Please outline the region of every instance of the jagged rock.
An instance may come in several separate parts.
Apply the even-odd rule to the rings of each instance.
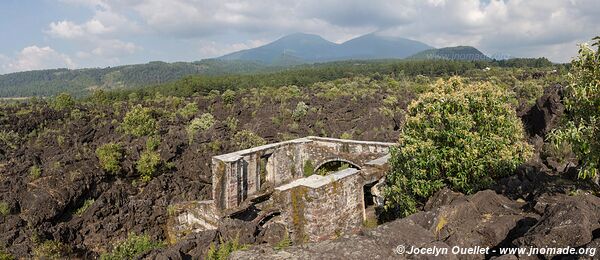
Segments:
[[[409,219],[403,219],[382,225],[361,235],[357,235],[341,238],[337,240],[327,241],[296,246],[276,250],[269,246],[258,246],[248,250],[234,252],[230,259],[332,259],[427,259],[429,258],[421,256],[399,255],[394,250],[400,245],[404,246],[407,251],[411,246],[420,247],[448,247],[444,242],[437,242],[433,234],[426,230]],[[449,256],[445,259],[458,259],[453,256]]]
[[[268,225],[264,227],[264,228],[260,233],[257,239],[259,241],[263,243],[266,243],[270,245],[275,245],[281,241],[286,237],[287,233],[287,231],[285,225],[278,223],[272,223]]]
[[[538,99],[533,107],[523,113],[522,118],[527,131],[530,136],[539,135],[537,136],[545,137],[548,132],[555,127],[558,122],[560,117],[564,112],[565,108],[561,101],[563,93],[563,86],[556,84],[545,89],[543,96]]]
[[[218,228],[218,231],[225,241],[230,241],[237,240],[241,244],[251,244],[255,243],[256,239],[255,233],[256,235],[258,228],[256,223],[235,219],[231,219],[227,218],[222,220]]]
[[[216,238],[216,231],[210,230],[197,233],[194,233],[185,237],[177,243],[166,248],[153,250],[139,257],[139,259],[166,259],[173,260],[199,258],[206,255],[206,253],[210,245]]]
[[[513,242],[520,247],[564,247],[568,246],[575,247],[579,247],[584,246],[592,241],[594,230],[600,228],[600,198],[593,195],[572,196],[562,195],[558,195],[547,200],[543,215],[539,222],[528,231],[524,236],[519,238]],[[546,255],[547,259],[553,257],[553,255]]]
[[[455,192],[447,188],[445,188],[437,192],[431,197],[429,199],[426,203],[423,210],[427,211],[443,206],[450,204],[456,199],[465,196],[461,193]]]
[[[471,247],[479,246],[492,248],[501,244],[512,230],[516,228],[521,220],[530,216],[520,209],[526,203],[513,201],[490,190],[482,191],[470,196],[464,196],[448,190],[441,190],[430,199],[427,204],[433,206],[431,211],[414,214],[408,217],[419,223],[437,237],[438,240],[443,241],[450,246]],[[460,259],[481,259],[481,255],[464,255]],[[440,201],[452,201],[448,203],[440,203]]]

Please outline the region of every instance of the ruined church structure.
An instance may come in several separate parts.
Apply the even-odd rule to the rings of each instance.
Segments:
[[[388,168],[389,149],[394,143],[362,141],[317,137],[310,136],[302,138],[260,146],[212,157],[212,200],[191,202],[179,206],[172,219],[172,233],[176,236],[183,236],[186,232],[216,229],[221,218],[228,217],[250,219],[265,226],[271,223],[279,223],[285,226],[293,240],[299,242],[312,242],[334,238],[340,235],[358,231],[368,216],[374,214],[373,209],[380,199],[378,187]]]

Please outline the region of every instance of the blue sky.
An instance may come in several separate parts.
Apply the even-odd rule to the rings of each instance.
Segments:
[[[259,0],[245,1],[223,0],[2,0],[0,4],[0,31],[4,36],[0,44],[0,73],[63,67],[73,68],[110,66],[157,61],[190,61],[219,56],[233,51],[259,46],[291,33],[302,32],[318,34],[331,41],[341,42],[370,32],[419,40],[435,47],[472,45],[489,55],[500,54],[521,57],[547,57],[556,62],[568,62],[576,53],[578,44],[589,40],[600,32],[600,1],[594,0],[462,0],[372,0],[368,1],[354,0]]]

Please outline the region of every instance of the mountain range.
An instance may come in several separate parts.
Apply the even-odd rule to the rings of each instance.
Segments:
[[[474,47],[462,46],[436,49],[422,42],[403,38],[383,36],[373,33],[364,35],[339,44],[328,41],[318,35],[301,33],[295,33],[260,47],[234,52],[217,58],[191,62],[178,62],[172,63],[158,62],[102,68],[78,69],[54,69],[22,72],[0,75],[0,97],[49,96],[65,91],[80,96],[85,96],[93,89],[119,89],[146,86],[173,81],[189,75],[217,75],[254,73],[264,71],[274,71],[297,65],[349,60],[407,59],[415,60],[432,59],[461,60],[477,60],[486,61],[490,59]]]
[[[239,51],[219,57],[220,60],[242,60],[259,62],[264,64],[273,65],[288,65],[345,60],[386,59],[403,59],[422,51],[434,49],[433,47],[421,42],[403,38],[381,36],[373,33],[364,35],[347,41],[340,44],[328,41],[318,35],[299,33],[286,36],[266,45],[251,49]]]

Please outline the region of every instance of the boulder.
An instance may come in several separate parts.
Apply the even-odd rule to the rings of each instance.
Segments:
[[[544,213],[539,222],[535,225],[522,237],[516,239],[513,243],[521,247],[564,247],[568,246],[573,247],[581,247],[590,243],[594,237],[593,232],[600,227],[600,198],[593,195],[569,196],[560,194],[547,199],[535,210],[542,210],[542,205],[544,209]],[[551,258],[555,255],[546,255],[545,258]]]
[[[522,120],[529,135],[532,136],[539,135],[537,136],[545,137],[548,132],[555,127],[564,112],[565,108],[562,102],[563,88],[560,84],[556,84],[545,89],[543,96],[538,99],[537,100],[534,106],[524,112],[522,116]]]

